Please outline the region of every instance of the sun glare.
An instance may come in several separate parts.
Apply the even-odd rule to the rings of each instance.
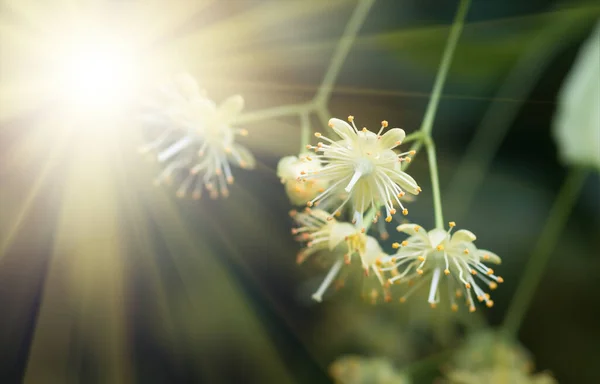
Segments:
[[[57,80],[60,88],[61,97],[67,104],[69,108],[82,108],[86,110],[114,110],[125,106],[132,101],[137,87],[139,71],[136,61],[134,49],[123,41],[111,36],[99,36],[65,44],[58,61],[59,72]]]

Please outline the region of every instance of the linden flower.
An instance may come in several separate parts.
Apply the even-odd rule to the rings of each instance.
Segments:
[[[171,182],[174,178],[180,182],[177,195],[182,198],[188,191],[192,191],[192,198],[200,199],[203,187],[209,191],[212,198],[217,198],[220,194],[225,197],[229,194],[227,185],[233,183],[231,165],[249,169],[255,166],[254,156],[245,148],[235,142],[235,135],[247,135],[247,130],[232,128],[232,124],[243,108],[244,102],[242,97],[238,95],[230,97],[217,107],[214,102],[203,97],[195,82],[190,77],[183,77],[173,87],[166,87],[170,104],[164,106],[163,120],[165,116],[169,119],[162,124],[163,130],[151,142],[141,149],[142,153],[152,150],[159,150],[157,157],[159,162],[165,164],[164,171],[156,178],[156,183]]]
[[[401,224],[396,229],[411,236],[401,243],[394,243],[393,247],[399,249],[397,253],[384,260],[393,262],[393,267],[381,268],[382,271],[391,270],[397,274],[389,279],[389,283],[400,283],[407,282],[411,284],[416,277],[420,279],[399,301],[404,302],[411,293],[427,281],[430,281],[430,287],[428,301],[433,308],[440,300],[440,284],[443,279],[442,273],[447,276],[445,279],[450,293],[456,292],[456,295],[450,294],[451,307],[453,311],[459,310],[454,297],[460,297],[466,293],[466,302],[471,312],[475,311],[475,306],[471,291],[473,291],[480,302],[484,301],[488,307],[494,306],[490,296],[477,284],[475,277],[491,289],[497,288],[497,284],[504,282],[501,277],[495,275],[492,269],[484,265],[482,261],[500,264],[501,260],[497,255],[489,251],[477,249],[473,243],[476,238],[474,234],[467,230],[459,230],[452,234],[452,230],[455,226],[455,222],[450,222],[448,232],[441,229],[434,229],[428,232],[418,225],[412,224]],[[398,273],[399,268],[403,268],[402,272]]]
[[[330,119],[329,125],[341,139],[336,142],[316,132],[315,136],[325,141],[313,146],[308,145],[306,149],[313,149],[318,155],[314,156],[314,160],[328,163],[322,170],[305,170],[306,175],[301,179],[306,181],[321,180],[329,183],[329,187],[306,204],[310,206],[346,194],[348,195],[333,213],[340,212],[346,203],[351,202],[354,213],[353,220],[359,227],[363,227],[364,212],[371,206],[382,205],[386,212],[386,221],[390,222],[396,211],[394,204],[401,208],[403,214],[409,214],[400,199],[405,193],[418,194],[421,190],[413,178],[401,170],[401,162],[411,160],[407,155],[414,155],[414,151],[398,154],[393,149],[400,145],[406,134],[401,128],[393,128],[381,136],[382,131],[388,126],[388,122],[383,120],[381,128],[377,134],[366,129],[358,130],[354,123],[354,118],[350,115],[349,120],[352,125],[335,118]]]
[[[311,180],[307,182],[299,181],[305,171],[318,171],[322,169],[320,162],[316,160],[310,161],[311,157],[307,154],[301,154],[298,156],[287,156],[282,158],[279,162],[277,168],[277,175],[285,186],[286,192],[290,201],[294,205],[304,205],[308,201],[313,198],[319,193],[324,191],[327,186],[327,182],[319,180]]]
[[[378,264],[380,265],[382,259],[388,256],[381,249],[376,239],[366,235],[349,223],[338,222],[323,210],[313,210],[308,208],[303,212],[298,212],[294,210],[289,213],[300,227],[292,229],[292,234],[297,235],[296,240],[306,243],[306,247],[297,254],[297,263],[303,263],[308,257],[324,250],[334,262],[322,283],[312,297],[316,302],[321,302],[323,295],[338,275],[343,265],[351,263],[352,256],[356,254],[360,257],[362,266],[366,274],[373,270],[381,285],[386,284],[379,270]]]
[[[500,333],[485,331],[470,335],[464,345],[455,353],[453,367],[445,374],[451,383],[459,384],[500,383],[531,384],[553,384],[557,381],[547,372],[533,373],[534,365],[528,353],[519,345],[504,338]]]
[[[407,377],[396,371],[394,367],[388,359],[375,357],[369,358],[352,355],[337,358],[329,367],[329,373],[336,384],[401,384],[410,382]]]

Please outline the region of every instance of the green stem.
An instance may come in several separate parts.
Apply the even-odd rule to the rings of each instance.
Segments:
[[[531,256],[517,288],[515,296],[511,303],[504,321],[504,330],[510,336],[514,337],[517,333],[543,274],[546,265],[559,239],[574,204],[584,183],[587,172],[581,169],[571,169],[552,207],[548,218]]]
[[[300,148],[299,153],[307,152],[306,147],[309,143],[310,145],[310,140],[311,130],[309,116],[307,112],[305,112],[300,114],[301,126],[300,144]]]
[[[317,93],[314,99],[317,104],[324,105],[331,93],[334,83],[349,52],[360,28],[363,24],[366,18],[368,13],[375,1],[376,0],[359,0],[359,1],[349,21],[348,22],[336,48],[329,66]]]
[[[455,49],[463,27],[465,18],[470,4],[470,0],[461,0],[451,28],[450,33],[443,55],[442,59],[435,81],[431,97],[429,101],[424,119],[420,129],[429,135],[431,132],[440,97],[452,60]]]
[[[435,223],[436,228],[440,229],[444,229],[444,225],[440,190],[435,145],[431,137],[427,136],[424,140],[427,154],[430,172],[431,181],[432,185]]]

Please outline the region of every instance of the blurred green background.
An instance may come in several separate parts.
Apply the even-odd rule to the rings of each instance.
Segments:
[[[27,78],[16,66],[14,36],[36,30],[38,20],[60,14],[64,2],[19,8],[15,2],[3,1],[0,16],[2,49],[0,59],[0,250],[0,382],[46,383],[189,382],[327,383],[327,366],[340,355],[349,353],[389,357],[399,368],[459,344],[469,319],[452,322],[450,315],[430,309],[424,298],[403,306],[395,303],[372,305],[360,300],[360,278],[318,304],[309,299],[325,272],[316,265],[295,265],[296,244],[290,234],[289,203],[274,170],[280,157],[297,152],[300,130],[297,116],[266,120],[246,125],[251,135],[243,141],[259,159],[257,171],[238,171],[229,199],[196,201],[176,199],[173,190],[151,186],[158,166],[135,152],[140,140],[133,109],[93,121],[102,128],[90,132],[77,125],[70,135],[57,135],[65,121],[57,119],[52,100],[29,102],[18,112],[11,97],[19,93],[12,80]],[[582,44],[600,15],[600,8],[591,2],[539,0],[526,2],[473,0],[454,58],[432,132],[437,145],[445,218],[477,233],[479,246],[495,251],[504,261],[498,269],[506,282],[494,294],[495,307],[479,311],[493,327],[501,322],[567,170],[560,164],[550,131],[558,91]],[[215,2],[98,2],[109,15],[120,13],[122,6],[153,7],[155,20],[170,20],[144,47],[145,51],[174,58],[167,68],[190,72],[217,102],[236,92],[245,97],[247,111],[309,101],[315,94],[356,1],[244,1]],[[374,129],[383,118],[410,133],[419,129],[458,1],[379,0],[374,4],[342,68],[328,107],[334,117],[356,116],[358,123]],[[595,363],[600,359],[600,331],[596,309],[600,304],[596,276],[600,266],[600,183],[597,173],[589,177],[549,264],[518,336],[532,353],[538,368],[552,371],[560,383],[600,383]],[[433,226],[429,176],[424,156],[418,154],[410,171],[425,190],[410,207],[410,219],[427,227]],[[439,375],[435,366],[415,372],[415,382],[430,382]],[[311,116],[314,129],[323,129],[316,116]]]

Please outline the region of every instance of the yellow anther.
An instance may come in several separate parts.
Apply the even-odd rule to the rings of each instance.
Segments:
[[[451,305],[451,309],[453,312],[457,312],[458,310],[458,306],[457,304],[453,304]]]
[[[490,256],[488,254],[484,254],[482,258],[485,260],[489,260]]]
[[[485,293],[484,296],[487,300],[490,300],[490,295],[487,293]]]
[[[492,275],[494,273],[493,269],[490,268],[486,273],[488,275]]]
[[[340,217],[341,216],[341,212],[340,211],[336,211],[334,214],[335,217]]]
[[[400,141],[396,141],[395,144],[396,146],[401,144],[403,142],[399,140]]]
[[[329,127],[333,128],[333,126],[334,126],[332,122],[329,122],[328,125]]]
[[[397,197],[400,198],[402,198],[405,194],[405,192],[401,191],[403,192],[398,193]]]
[[[440,244],[440,246],[439,244],[436,248],[437,251],[441,251],[444,250],[444,246]]]
[[[408,245],[408,241],[404,240],[405,241],[402,241],[401,245],[404,246],[404,247]]]
[[[467,289],[471,289],[471,287],[470,283],[466,283],[465,286]]]
[[[449,269],[445,269],[444,272],[445,275],[449,275],[450,274],[450,270]]]
[[[387,216],[385,220],[385,221],[389,223],[390,222],[392,221],[392,216]]]
[[[365,233],[366,231],[367,230],[363,227],[362,229],[361,227],[361,233]]]
[[[228,176],[226,180],[228,184],[233,184],[234,180],[233,176]]]
[[[503,283],[504,281],[502,277],[498,276],[497,278],[497,282],[499,283]]]
[[[422,191],[421,187],[417,187],[416,190],[418,193],[422,192]]]
[[[422,262],[426,260],[425,257],[421,256],[420,255],[417,259]]]
[[[290,217],[292,217],[296,216],[297,212],[297,210],[290,210],[289,213]]]
[[[404,158],[404,160],[408,163],[410,163],[412,160],[412,158],[407,156],[407,157]]]
[[[328,221],[332,221],[333,219],[333,217],[329,216],[325,219]]]
[[[486,303],[486,306],[489,308],[493,307],[494,303],[492,300],[488,300]]]
[[[492,291],[493,290],[497,289],[498,286],[497,283],[493,282],[490,282],[489,287]]]
[[[382,127],[386,128],[387,126],[388,128],[388,121],[384,120],[381,122]]]
[[[400,244],[398,242],[394,242],[392,245],[392,248],[396,249],[400,248]]]
[[[350,115],[349,117],[348,115],[348,121],[351,122],[354,120],[354,116]]]
[[[419,226],[415,226],[414,229],[415,232],[419,232],[420,227]]]
[[[406,302],[406,298],[405,297],[401,297],[399,300],[400,303],[405,303]]]
[[[455,293],[455,296],[458,298],[462,297],[463,294],[461,290],[457,289]]]
[[[312,201],[308,201],[307,204],[308,207],[312,207],[314,204]]]
[[[378,266],[381,266],[382,264],[382,262],[380,258],[378,258],[375,260],[375,264]]]
[[[469,309],[469,312],[473,313],[473,312],[477,311],[476,310],[475,306],[471,306]]]
[[[305,175],[307,173],[303,170],[301,171],[300,172],[301,175]]]
[[[363,133],[366,133],[367,132],[367,128],[365,127],[363,127],[362,130]]]
[[[408,209],[404,208],[406,209],[403,209],[402,214],[406,216],[407,214],[408,216]]]
[[[469,254],[469,250],[465,248],[463,252],[465,254]]]
[[[409,150],[409,155],[413,156],[417,153],[416,152],[415,150],[411,150],[410,152]]]
[[[323,135],[319,132],[315,132],[314,136],[318,138],[319,138]]]
[[[391,216],[392,215],[396,214],[397,211],[395,211],[397,210],[392,208],[390,211]]]
[[[452,222],[449,222],[449,227],[452,228],[456,226],[456,223],[454,221],[450,221]]]
[[[473,275],[476,275],[477,273],[478,272],[474,269],[471,269],[470,273]]]
[[[480,296],[477,296],[478,301],[481,302],[484,300],[483,296],[479,295]]]
[[[422,274],[424,273],[422,269],[417,269],[417,273],[420,275],[424,275]]]
[[[430,303],[430,307],[433,309],[437,308],[436,307],[436,303]]]
[[[310,145],[306,145],[305,148],[308,149],[312,149],[312,146]]]

